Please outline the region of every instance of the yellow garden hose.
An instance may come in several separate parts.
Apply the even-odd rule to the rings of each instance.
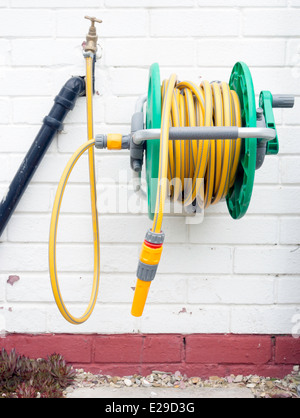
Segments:
[[[55,197],[50,226],[49,251],[49,267],[51,283],[54,296],[57,305],[61,313],[66,320],[73,324],[80,324],[86,321],[92,313],[97,299],[99,287],[100,265],[100,250],[97,205],[94,154],[94,149],[95,141],[93,137],[93,56],[86,56],[86,91],[87,119],[88,141],[81,146],[70,159],[61,177]],[[94,273],[92,291],[91,297],[87,308],[81,317],[78,318],[73,316],[66,307],[62,297],[58,282],[56,255],[56,246],[58,222],[61,205],[66,185],[70,175],[76,163],[83,153],[88,150],[90,189],[92,218],[93,232],[94,260]]]
[[[173,200],[178,200],[185,206],[191,205],[194,201],[202,202],[205,208],[212,204],[215,204],[225,197],[235,180],[241,151],[241,139],[236,140],[213,140],[169,141],[169,126],[177,127],[184,126],[202,126],[206,127],[215,126],[241,126],[241,112],[239,99],[237,93],[230,89],[229,85],[225,83],[203,81],[200,86],[190,82],[177,82],[177,77],[173,74],[168,81],[164,81],[162,88],[162,110],[160,144],[159,169],[155,213],[151,231],[155,234],[161,233],[165,202],[168,195]],[[151,280],[142,280],[138,277],[131,312],[133,316],[141,316],[144,308],[150,286]],[[153,245],[145,240],[141,251],[140,262],[143,266],[158,266],[163,244]],[[185,179],[191,179],[189,187],[185,187]]]

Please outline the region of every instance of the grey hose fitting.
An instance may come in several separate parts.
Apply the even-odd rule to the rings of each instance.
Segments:
[[[140,259],[139,262],[137,270],[137,276],[140,280],[148,282],[148,281],[152,281],[155,277],[157,271],[158,265],[159,264],[152,265],[143,263]],[[162,245],[164,241],[165,235],[163,232],[157,233],[153,232],[150,228],[146,234],[145,239],[145,243],[147,246],[147,243],[156,245],[159,249]]]
[[[95,136],[95,148],[99,149],[103,149],[107,148],[107,135],[101,134],[99,134]]]
[[[95,148],[99,149],[103,149],[107,148],[107,135],[103,134],[97,134],[95,137]],[[122,149],[128,149],[130,148],[130,144],[131,136],[129,135],[123,135],[122,138]]]
[[[135,144],[131,137],[130,148],[130,162],[132,170],[136,172],[141,172],[142,170],[144,151],[144,145],[143,143],[137,144]],[[131,132],[133,133],[141,129],[143,129],[144,125],[144,116],[143,112],[140,112],[140,111],[133,114],[131,122]]]
[[[160,245],[163,244],[165,236],[164,232],[158,233],[153,232],[151,231],[153,230],[149,229],[146,234],[145,239],[145,241],[150,242],[148,243]]]
[[[140,280],[148,282],[153,280],[155,277],[157,271],[158,265],[149,265],[144,263],[139,260],[139,261],[137,269],[137,276],[139,279]]]

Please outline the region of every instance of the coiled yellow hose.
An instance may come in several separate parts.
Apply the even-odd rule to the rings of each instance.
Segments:
[[[51,282],[54,298],[59,309],[64,318],[71,323],[76,325],[81,324],[87,320],[93,311],[98,295],[100,275],[100,247],[98,221],[95,171],[94,154],[94,149],[95,141],[93,138],[93,104],[92,100],[93,94],[93,58],[89,56],[86,59],[86,92],[87,114],[88,141],[81,146],[73,155],[66,166],[59,183],[54,202],[50,227],[49,250],[49,269]],[[58,222],[61,204],[66,185],[70,175],[77,161],[83,154],[83,153],[88,150],[90,189],[92,218],[93,232],[94,260],[94,272],[92,292],[88,306],[82,316],[77,318],[70,313],[66,307],[62,297],[58,282],[57,268],[56,263],[56,246]]]
[[[155,212],[152,227],[152,232],[157,233],[161,232],[166,197],[176,200],[187,206],[196,201],[206,208],[212,204],[216,204],[228,194],[229,188],[233,186],[236,176],[241,150],[241,139],[235,140],[185,140],[169,141],[169,127],[194,126],[241,126],[241,110],[238,95],[225,83],[203,81],[200,86],[190,82],[177,82],[177,78],[174,73],[169,80],[162,82],[162,110],[160,144],[159,170]],[[143,311],[149,290],[151,281],[142,281],[138,277],[131,312],[135,316],[141,316]],[[190,187],[185,187],[186,179],[190,179]]]
[[[235,140],[193,140],[169,141],[169,127],[192,126],[241,126],[241,110],[238,95],[234,90],[230,90],[229,86],[226,82],[219,83],[215,82],[211,84],[207,81],[203,81],[200,87],[190,82],[176,82],[176,75],[172,75],[168,81],[164,81],[162,87],[162,99],[163,103],[161,129],[159,174],[155,213],[152,230],[158,234],[161,230],[164,205],[167,194],[172,199],[181,201],[186,206],[194,202],[198,194],[202,181],[196,181],[204,179],[204,194],[201,198],[206,208],[212,204],[216,204],[227,195],[229,189],[234,183],[240,156],[241,144],[241,139]],[[185,179],[192,179],[192,186],[188,193],[184,186]],[[168,184],[172,186],[167,190]]]

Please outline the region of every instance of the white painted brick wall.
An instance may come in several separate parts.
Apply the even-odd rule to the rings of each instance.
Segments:
[[[224,203],[207,210],[203,224],[187,225],[183,217],[165,217],[166,240],[158,274],[152,285],[144,316],[138,320],[130,315],[138,256],[145,232],[151,224],[146,215],[146,202],[138,202],[128,185],[130,174],[128,152],[96,151],[102,276],[98,303],[90,320],[78,328],[65,322],[54,304],[48,272],[48,240],[51,211],[58,180],[69,157],[86,138],[85,100],[80,98],[65,122],[64,133],[56,137],[0,240],[0,310],[8,332],[71,332],[112,333],[132,332],[233,333],[292,333],[293,317],[300,309],[300,127],[299,116],[300,92],[300,0],[120,0],[0,0],[0,198],[5,192],[16,170],[34,138],[58,91],[70,75],[85,75],[85,66],[80,50],[88,27],[83,15],[95,15],[103,19],[99,32],[103,55],[96,68],[95,131],[127,133],[136,98],[147,90],[148,68],[154,62],[160,62],[162,79],[175,71],[181,79],[189,79],[199,83],[200,78],[228,80],[234,63],[241,59],[250,65],[257,96],[262,89],[280,93],[296,93],[296,108],[275,111],[280,141],[280,155],[267,158],[262,169],[257,173],[252,201],[247,216],[240,221],[232,221]],[[63,296],[74,314],[81,314],[89,298],[92,274],[92,251],[87,161],[85,157],[75,169],[66,192],[60,220],[58,260]],[[21,278],[12,286],[6,282],[13,273]]]

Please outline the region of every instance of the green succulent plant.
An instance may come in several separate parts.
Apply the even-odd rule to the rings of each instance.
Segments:
[[[64,359],[61,355],[57,354],[54,354],[50,356],[49,355],[48,359],[51,366],[51,374],[61,387],[65,388],[71,384],[74,380],[76,372],[72,369],[72,367],[67,365]]]
[[[2,349],[0,355],[0,396],[11,398],[59,398],[63,397],[63,390],[73,383],[76,374],[70,365],[67,364],[63,357],[59,354],[54,353],[45,359],[31,359],[27,357],[18,355],[14,349],[8,354],[5,349]]]
[[[8,354],[4,348],[2,348],[0,358],[0,380],[5,380],[11,377],[14,373],[18,359],[18,357],[14,349]]]

